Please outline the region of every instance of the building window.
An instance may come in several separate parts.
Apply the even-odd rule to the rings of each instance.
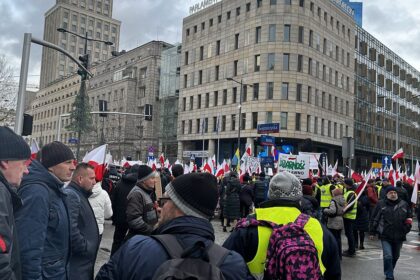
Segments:
[[[299,0],[299,5],[300,7],[304,7],[304,2],[306,1],[302,0]]]
[[[290,31],[291,27],[288,23],[287,25],[284,25],[284,31],[283,38],[283,42],[290,42]]]
[[[214,91],[214,106],[218,106],[218,91]]]
[[[239,33],[237,33],[236,35],[235,33],[235,38],[234,49],[238,49],[239,47]]]
[[[226,129],[226,116],[222,116],[221,131],[225,131]]]
[[[216,42],[216,55],[220,55],[220,50],[221,42],[222,41],[218,40]]]
[[[201,109],[201,95],[198,95],[197,105],[197,109]]]
[[[268,54],[267,65],[267,70],[274,70],[275,66],[275,55],[274,53],[270,53]]]
[[[296,131],[300,131],[301,129],[301,115],[300,113],[296,113],[295,125],[295,129]]]
[[[259,83],[254,83],[253,86],[253,100],[258,100],[259,96]]]
[[[254,60],[254,71],[256,72],[260,71],[260,55],[255,55]]]
[[[192,96],[190,96],[189,110],[193,110],[194,97]]]
[[[196,119],[196,133],[199,134],[201,130],[201,127],[202,123],[200,119]]]
[[[246,6],[246,12],[249,12],[251,7],[251,3],[247,3]]]
[[[199,74],[198,84],[201,85],[202,84],[203,72],[202,70],[199,70],[198,74]]]
[[[205,95],[205,108],[208,108],[209,106],[210,97],[210,93],[208,91]]]
[[[272,123],[272,117],[273,113],[269,111],[267,111],[266,114],[266,119],[265,117],[266,123]]]
[[[184,64],[187,65],[188,65],[189,61],[189,54],[187,50],[185,53],[184,60]]]
[[[212,27],[213,25],[213,19],[212,17],[209,21],[209,27]]]
[[[231,15],[231,13],[229,10],[226,15],[227,16],[226,20],[229,20]]]
[[[276,40],[276,24],[270,24],[269,27],[269,34],[268,41],[271,42],[275,42]]]
[[[328,133],[328,137],[331,137],[331,121],[328,121],[328,128],[327,126]]]
[[[298,83],[296,89],[296,101],[302,101],[302,84]]]
[[[311,117],[312,116],[308,115],[307,116],[306,131],[309,132],[310,132],[311,121]]]
[[[303,26],[299,26],[298,35],[298,43],[304,43],[304,28]]]
[[[224,89],[223,92],[222,101],[222,105],[226,105],[227,103],[227,89]]]
[[[240,9],[242,8],[238,7],[236,9],[236,16],[239,16],[240,14]]]
[[[219,73],[220,69],[218,68],[220,68],[218,64],[216,67],[215,65],[215,81],[218,81],[219,79]]]
[[[291,5],[291,0],[284,0],[285,5]]]
[[[311,104],[312,92],[312,87],[310,86],[308,86],[307,101],[308,104]]]
[[[325,132],[325,121],[323,118],[321,121],[321,135],[324,136]]]
[[[288,100],[288,92],[289,84],[287,83],[282,83],[281,98],[283,100]]]
[[[183,98],[182,109],[184,111],[186,111],[186,98],[185,97]]]
[[[252,115],[252,129],[257,129],[258,121],[258,112],[253,112]]]
[[[272,82],[268,82],[267,85],[267,94],[266,98],[270,100],[273,99],[274,85],[274,83]]]
[[[281,112],[280,119],[280,129],[283,130],[287,130],[288,117],[288,113],[286,112]]]
[[[236,122],[236,114],[232,114],[231,117],[231,130],[233,131],[235,130]]]
[[[257,8],[263,7],[262,6],[262,0],[257,0]]]
[[[313,47],[313,32],[311,29],[309,32],[309,46],[312,47]]]
[[[204,46],[200,46],[200,55],[199,53],[200,60],[201,62],[204,58]]]
[[[204,30],[205,28],[205,22],[202,22],[201,25],[201,30]]]
[[[286,53],[284,53],[283,56],[283,71],[289,71],[289,58],[290,54]]]
[[[277,4],[277,0],[270,0],[270,5],[276,5]]]
[[[257,26],[259,27],[256,27],[255,38],[255,42],[256,44],[261,42],[261,26]]]
[[[184,77],[184,88],[187,88],[187,83],[188,79],[187,78],[187,74],[185,74]]]
[[[326,93],[324,92],[322,92],[322,97],[321,104],[322,108],[326,108]]]
[[[185,121],[182,121],[181,128],[181,134],[184,135],[185,133]]]
[[[235,60],[233,63],[233,76],[237,76],[238,74],[238,60]]]
[[[346,101],[346,116],[349,116],[349,101]],[[347,132],[346,135],[347,137]]]
[[[222,21],[222,15],[218,15],[218,23],[221,23]]]
[[[312,67],[312,58],[308,58],[308,74],[311,75],[313,74]]]
[[[303,72],[303,55],[298,55],[297,70],[299,72]]]
[[[233,87],[235,88],[232,88],[232,104],[236,103],[237,101],[237,87]]]
[[[317,134],[318,134],[318,117],[315,117],[314,124],[314,133]]]

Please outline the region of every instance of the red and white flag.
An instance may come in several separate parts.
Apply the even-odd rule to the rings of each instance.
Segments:
[[[108,144],[105,144],[94,149],[85,155],[82,161],[82,162],[87,163],[93,166],[95,171],[97,181],[102,181],[105,168],[106,153],[107,145]]]
[[[37,153],[38,153],[40,149],[38,144],[36,140],[36,139],[33,138],[31,141],[31,147],[30,145],[31,151],[31,159],[36,159]]]
[[[396,152],[392,157],[392,160],[395,160],[400,158],[404,158],[404,153],[403,148],[401,148],[397,151]]]
[[[223,165],[224,172],[225,174],[229,172],[230,170],[229,162],[228,164],[225,159],[224,161],[223,159],[222,167]]]
[[[165,160],[164,153],[161,153],[160,158],[159,156],[159,161],[162,167],[163,165],[164,167]]]
[[[224,175],[225,173],[223,164],[221,165],[219,165],[216,171],[215,175],[216,177],[220,177]]]
[[[396,186],[395,185],[397,181],[396,175],[396,171],[394,169],[392,165],[391,164],[388,176],[388,180],[389,180],[392,186]]]
[[[213,174],[212,162],[211,159],[207,161],[206,161],[203,167],[203,171],[208,173]]]
[[[337,172],[338,166],[338,160],[336,160],[336,162],[333,168],[332,169],[332,175],[333,177],[338,174],[338,170]]]
[[[356,194],[356,199],[354,200],[343,209],[344,212],[350,207],[355,204],[360,196],[361,196],[365,189],[367,185],[368,180],[369,180],[371,175],[371,171],[369,171],[357,188],[355,192]]]
[[[416,204],[418,199],[418,186],[420,183],[420,165],[418,161],[417,160],[414,175],[414,177],[415,181],[412,195],[411,200],[412,203]]]

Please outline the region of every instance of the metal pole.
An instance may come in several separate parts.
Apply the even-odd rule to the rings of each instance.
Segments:
[[[62,117],[68,117],[72,114],[69,113],[65,113],[67,114],[60,114],[59,117],[59,121],[57,131],[57,135],[56,137],[57,141],[61,141],[61,131],[62,127],[61,125]]]
[[[19,84],[18,97],[17,103],[15,123],[14,130],[15,133],[21,135],[23,127],[23,117],[25,101],[25,94],[26,90],[28,73],[30,52],[31,41],[32,33],[25,33],[24,36],[22,55],[21,67]]]
[[[217,132],[218,136],[217,149],[216,159],[216,163],[219,164],[219,160],[220,148],[220,132],[219,134],[220,126],[220,115],[219,113],[218,119]]]
[[[414,151],[413,147],[414,145],[414,141],[412,141],[411,150],[412,159],[411,162],[411,174],[414,174],[413,170],[415,169],[414,162]]]
[[[397,105],[396,115],[396,144],[395,151],[398,151],[399,147],[399,105],[396,101]],[[398,163],[398,160],[397,161]]]
[[[238,116],[238,135],[237,144],[239,152],[240,155],[240,142],[241,124],[241,111],[242,97],[243,83],[243,79],[241,79],[240,84],[239,104],[238,109],[239,109]],[[240,164],[239,161],[238,164]]]

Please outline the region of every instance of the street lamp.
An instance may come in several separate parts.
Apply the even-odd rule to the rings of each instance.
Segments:
[[[238,81],[230,77],[229,77],[225,80],[236,82],[234,83],[240,84],[239,104],[238,107],[238,133],[237,144],[239,152],[240,152],[240,142],[241,124],[241,114],[242,100],[242,96],[243,86],[247,86],[252,87],[254,86],[249,84],[245,84],[244,85],[242,77],[240,81]]]
[[[82,133],[89,131],[92,122],[91,117],[89,112],[90,108],[86,91],[86,80],[88,79],[88,75],[87,71],[89,67],[89,55],[87,52],[87,41],[92,41],[104,43],[106,45],[113,45],[113,42],[101,40],[88,37],[88,32],[83,36],[63,28],[57,28],[57,32],[68,33],[73,35],[85,40],[84,45],[84,54],[78,57],[85,69],[80,69],[79,67],[78,73],[81,77],[80,92],[76,97],[73,106],[73,110],[71,113],[71,117],[72,121],[70,125],[73,131],[77,132],[78,141],[77,143],[76,158],[79,159],[80,146]]]

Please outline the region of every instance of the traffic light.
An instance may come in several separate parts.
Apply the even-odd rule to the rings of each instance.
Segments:
[[[33,116],[32,116],[28,114],[24,114],[24,119],[23,123],[22,136],[27,136],[32,134],[33,122]]]
[[[107,109],[107,101],[105,100],[99,100],[99,112],[105,112],[109,111]],[[109,115],[105,113],[100,113],[99,116],[102,117],[106,117]]]
[[[89,54],[86,54],[79,56],[79,59],[84,67],[87,69],[88,69],[89,63]],[[80,69],[76,72],[81,76],[82,80],[86,80],[87,78],[87,72],[84,70],[80,68],[78,68]]]
[[[144,110],[145,120],[148,121],[152,121],[152,105],[150,104],[145,104]]]

